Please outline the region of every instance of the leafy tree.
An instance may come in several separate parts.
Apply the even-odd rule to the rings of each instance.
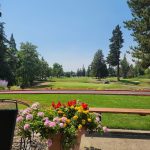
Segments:
[[[125,57],[121,60],[120,65],[121,63],[121,73],[123,78],[127,78],[128,73],[130,68],[129,69],[129,64],[127,60],[126,55],[123,56]]]
[[[112,66],[117,66],[117,78],[119,82],[120,79],[119,65],[120,63],[120,52],[121,54],[120,49],[121,49],[123,45],[122,45],[124,41],[122,35],[122,33],[121,28],[118,24],[113,31],[112,34],[112,38],[110,40],[111,44],[109,45],[110,51],[108,55],[107,60],[108,64]]]
[[[107,76],[108,74],[107,67],[105,63],[104,56],[102,52],[102,50],[99,50],[95,53],[94,58],[91,65],[91,71],[93,76],[99,78],[103,78]]]
[[[49,71],[49,66],[47,62],[45,61],[43,57],[42,57],[39,63],[40,68],[39,66],[40,70],[39,68],[39,78],[43,80],[44,79],[45,80],[48,76],[49,78],[49,73],[50,69]]]
[[[141,63],[144,68],[148,68],[150,65],[150,0],[128,0],[127,2],[130,9],[133,17],[131,20],[123,22],[125,23],[125,27],[134,32],[131,34],[134,38],[134,39],[137,43],[138,44],[134,47],[131,47],[132,52],[133,56],[134,57],[140,60]]]
[[[59,77],[63,76],[63,69],[62,65],[58,64],[59,63],[54,63],[53,66],[53,76]]]
[[[39,73],[38,69],[39,71],[39,61],[40,61],[38,57],[38,54],[36,48],[37,50],[37,46],[36,46],[31,43],[27,42],[25,43],[21,43],[20,50],[18,53],[19,62],[17,71],[18,81],[22,88],[23,87],[27,87],[32,85],[34,80],[36,80],[38,77]]]
[[[137,77],[141,75],[144,75],[144,70],[140,62],[136,61],[138,62],[135,62],[134,73],[135,71],[135,76]]]

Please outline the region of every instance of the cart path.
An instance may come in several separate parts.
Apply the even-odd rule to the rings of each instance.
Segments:
[[[0,94],[95,94],[99,95],[97,94],[106,95],[128,95],[143,96],[150,96],[150,90],[134,90],[136,91],[128,90],[16,90],[12,91],[0,91]]]

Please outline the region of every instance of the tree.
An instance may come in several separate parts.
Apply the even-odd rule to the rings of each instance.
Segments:
[[[39,63],[39,69],[40,67],[39,72],[39,78],[43,80],[44,79],[45,80],[48,76],[49,78],[49,72],[50,74],[49,70],[50,72],[49,67],[49,66],[47,62],[45,61],[43,57],[42,57]]]
[[[107,76],[108,74],[107,67],[105,63],[104,56],[102,52],[102,50],[99,50],[95,53],[94,58],[91,65],[91,71],[93,76],[99,78],[103,78]]]
[[[121,73],[123,78],[127,78],[128,73],[130,68],[129,69],[129,64],[127,60],[126,55],[124,55],[124,57],[121,61],[120,63],[121,67]]]
[[[59,77],[63,76],[63,69],[62,65],[58,64],[59,63],[54,63],[53,66],[53,76]]]
[[[21,43],[20,50],[18,53],[19,62],[18,65],[17,74],[18,78],[18,82],[21,86],[22,87],[27,87],[32,85],[34,80],[36,80],[38,78],[39,74],[39,61],[40,61],[38,57],[38,54],[36,48],[37,50],[37,46],[36,46],[31,43],[27,42],[25,43]]]
[[[10,39],[9,43],[9,47],[7,51],[8,51],[7,56],[7,60],[10,72],[11,76],[10,74],[11,81],[11,85],[12,84],[16,83],[16,72],[18,60],[17,55],[17,51],[18,53],[16,46],[15,40],[13,36],[13,35],[12,33]]]
[[[84,65],[83,64],[82,71],[82,76],[85,76],[86,72]]]
[[[91,75],[91,65],[89,65],[86,73],[86,76],[90,77]]]
[[[127,2],[130,9],[133,17],[131,20],[123,22],[125,23],[125,27],[134,32],[131,34],[134,38],[134,39],[137,43],[138,44],[134,47],[131,47],[133,57],[134,57],[141,61],[140,62],[144,68],[148,68],[150,65],[150,18],[150,1],[148,0],[128,0]]]
[[[4,29],[4,22],[0,22],[0,79],[3,79],[8,81],[8,84],[12,83],[11,82],[11,74],[7,60],[8,53],[7,48],[8,50],[7,44],[8,44],[6,40]]]
[[[117,78],[119,82],[120,79],[119,65],[120,63],[120,52],[121,54],[120,49],[121,49],[123,45],[122,45],[124,41],[122,35],[122,33],[121,28],[118,24],[113,31],[112,34],[112,38],[110,40],[111,44],[109,45],[110,51],[107,58],[107,61],[110,66],[116,66],[117,68]]]
[[[126,75],[130,78],[135,77],[135,73],[133,65],[131,64],[129,67],[128,75]]]

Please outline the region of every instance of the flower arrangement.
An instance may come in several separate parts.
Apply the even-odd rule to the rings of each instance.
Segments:
[[[72,100],[65,103],[67,104],[63,104],[59,101],[56,105],[53,101],[50,107],[45,109],[40,108],[40,107],[39,103],[34,103],[31,107],[24,110],[19,113],[17,120],[19,130],[19,134],[24,138],[31,138],[31,137],[33,133],[37,133],[42,137],[40,138],[47,139],[48,141],[48,146],[50,147],[53,143],[53,141],[54,137],[60,135],[61,137],[61,144],[63,149],[65,150],[69,149],[75,145],[76,144],[76,140],[78,133],[82,132],[83,129],[87,131],[95,131],[102,132],[102,128],[99,116],[97,114],[89,112],[89,109],[87,104],[76,100]]]

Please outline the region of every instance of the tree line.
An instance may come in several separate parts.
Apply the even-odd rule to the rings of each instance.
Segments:
[[[125,78],[130,77],[135,77],[141,75],[145,73],[150,74],[150,31],[149,33],[150,25],[150,18],[149,20],[150,12],[150,1],[132,0],[128,0],[128,5],[131,11],[133,18],[128,21],[124,21],[125,28],[132,30],[132,35],[137,44],[136,46],[129,48],[132,49],[128,52],[133,56],[133,60],[135,65],[133,65],[128,62],[125,53],[123,59],[120,59],[121,49],[124,43],[123,34],[119,25],[116,26],[112,32],[112,37],[110,38],[109,51],[108,55],[105,60],[102,49],[98,49],[94,56],[93,60],[86,70],[84,65],[75,72],[72,71],[68,72],[64,72],[63,66],[58,63],[54,63],[52,67],[49,66],[47,62],[44,58],[40,56],[37,50],[37,46],[29,42],[22,42],[17,50],[15,39],[12,33],[10,39],[7,39],[5,34],[4,27],[4,22],[0,22],[0,80],[7,80],[9,85],[19,85],[22,87],[27,87],[32,85],[34,81],[39,80],[44,80],[50,77],[60,77],[64,76],[69,77],[78,76],[76,77],[86,76],[90,76],[98,78],[104,78],[108,76],[116,76],[119,81],[121,77]],[[1,18],[1,12],[0,15]]]

